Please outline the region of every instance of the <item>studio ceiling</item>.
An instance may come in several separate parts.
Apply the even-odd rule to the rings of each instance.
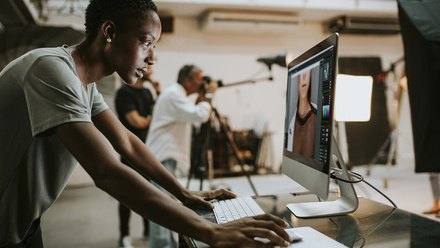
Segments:
[[[155,1],[159,9],[159,14],[168,16],[192,18],[198,18],[206,12],[210,10],[217,9],[252,11],[261,11],[286,13],[290,13],[295,15],[307,22],[323,22],[341,15],[359,16],[366,17],[374,17],[397,18],[397,4],[395,0],[287,0],[157,0]],[[0,7],[0,21],[5,26],[33,22],[42,25],[67,25],[78,29],[82,29],[84,11],[89,1],[87,0],[2,0]]]

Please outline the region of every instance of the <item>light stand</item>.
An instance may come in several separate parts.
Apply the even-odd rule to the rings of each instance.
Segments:
[[[274,64],[276,64],[282,67],[286,67],[291,60],[291,55],[286,51],[285,51],[275,56],[263,57],[257,59],[257,61],[263,63],[268,67],[269,71],[271,71],[271,66]]]
[[[370,166],[377,163],[378,160],[382,155],[387,153],[387,161],[386,165],[388,169],[391,167],[395,156],[397,141],[398,122],[400,110],[400,105],[403,94],[402,88],[400,85],[398,80],[396,80],[395,69],[396,65],[404,61],[404,57],[398,58],[398,60],[391,64],[390,68],[379,75],[385,80],[390,72],[394,74],[392,90],[393,94],[391,113],[391,123],[390,127],[391,129],[390,133],[367,167],[367,175],[371,174],[370,173]],[[384,180],[384,188],[388,188],[388,179],[387,176]],[[385,151],[389,145],[388,153]]]
[[[273,77],[271,74],[270,76],[259,78],[247,80],[240,81],[232,83],[224,84],[221,86],[222,88],[227,87],[236,86],[249,83],[254,83],[262,81],[273,81]]]

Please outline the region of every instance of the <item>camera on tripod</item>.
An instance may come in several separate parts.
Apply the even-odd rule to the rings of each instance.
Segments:
[[[213,79],[209,76],[203,76],[204,85],[205,83],[206,85],[210,83],[212,80]],[[217,80],[217,83],[218,87],[222,87],[223,85],[223,84],[222,80]]]

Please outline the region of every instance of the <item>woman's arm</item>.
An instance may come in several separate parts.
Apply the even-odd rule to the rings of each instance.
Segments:
[[[280,245],[284,245],[289,236],[283,231],[284,222],[280,219],[271,215],[265,215],[253,218],[248,218],[222,225],[214,224],[202,218],[191,210],[176,202],[151,184],[135,171],[119,162],[107,140],[101,134],[108,135],[110,142],[118,144],[116,148],[131,147],[132,151],[124,151],[131,161],[146,165],[141,168],[148,172],[150,178],[168,185],[170,189],[186,191],[168,171],[158,162],[141,141],[127,131],[110,111],[106,110],[93,119],[101,132],[91,123],[83,122],[66,123],[56,127],[56,133],[61,141],[90,175],[97,186],[140,215],[177,232],[210,244],[214,247],[236,247],[244,243],[249,247],[257,247],[258,243],[253,240],[254,236],[266,237]],[[134,145],[126,144],[134,141]]]
[[[168,172],[162,164],[158,161],[141,140],[124,127],[116,117],[110,110],[106,110],[92,118],[95,125],[99,130],[110,142],[115,150],[128,161],[134,167],[140,172],[152,180],[160,185],[180,200],[184,200],[185,196],[189,191],[184,188],[171,173]]]
[[[137,172],[119,162],[114,153],[113,149],[108,142],[96,128],[92,123],[82,122],[62,124],[56,128],[56,134],[73,155],[93,179],[97,187],[103,190],[131,209],[144,217],[178,232],[185,233],[190,236],[199,236],[196,238],[203,239],[197,233],[209,236],[213,231],[213,226],[202,218],[189,209],[183,206],[156,188]]]

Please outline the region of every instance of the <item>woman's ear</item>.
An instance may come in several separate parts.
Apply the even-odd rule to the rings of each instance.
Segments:
[[[106,39],[106,41],[110,43],[114,38],[115,36],[116,29],[116,25],[110,20],[106,20],[108,21],[104,21],[102,25],[102,30],[103,34]]]

